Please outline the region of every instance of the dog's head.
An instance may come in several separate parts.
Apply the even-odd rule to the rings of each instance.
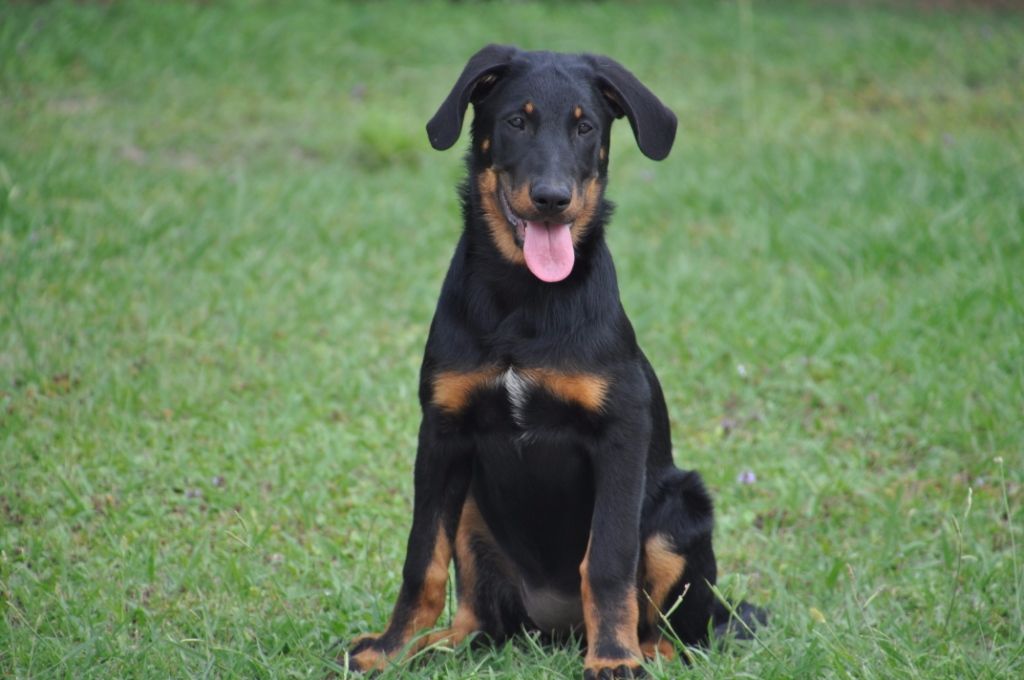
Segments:
[[[640,150],[655,161],[667,157],[675,138],[676,118],[638,79],[618,63],[606,57],[522,51],[510,46],[488,45],[470,59],[450,93],[426,127],[430,141],[437,150],[449,149],[458,139],[467,105],[474,104],[473,143],[470,165],[481,208],[496,248],[510,263],[525,264],[536,277],[545,282],[560,282],[572,272],[576,248],[584,239],[602,201],[609,153],[610,129],[615,119],[627,116]]]

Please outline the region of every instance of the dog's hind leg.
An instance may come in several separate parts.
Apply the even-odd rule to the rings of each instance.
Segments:
[[[427,645],[441,644],[456,646],[473,633],[482,633],[492,640],[500,642],[519,630],[527,620],[518,588],[514,586],[509,572],[514,568],[501,554],[481,514],[471,493],[463,506],[454,544],[458,605],[451,624],[448,628],[430,634],[427,638]]]
[[[707,641],[709,622],[713,615],[715,599],[709,584],[715,584],[716,565],[712,544],[713,513],[711,501],[697,473],[671,468],[656,482],[657,486],[647,495],[642,518],[642,544],[640,573],[641,595],[640,637],[642,650],[647,658],[658,654],[671,657],[675,650],[664,634],[666,616],[671,626],[673,636],[688,646]]]

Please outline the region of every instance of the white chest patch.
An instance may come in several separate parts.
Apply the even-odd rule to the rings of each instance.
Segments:
[[[507,392],[513,419],[520,427],[524,426],[524,418],[523,413],[530,389],[533,385],[532,381],[516,372],[514,368],[510,367],[502,375],[501,380]]]

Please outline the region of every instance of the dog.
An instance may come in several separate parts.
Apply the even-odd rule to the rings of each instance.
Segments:
[[[475,633],[499,642],[524,629],[554,636],[585,634],[584,679],[641,676],[644,657],[674,656],[673,638],[690,645],[706,642],[711,626],[724,624],[730,613],[712,594],[717,572],[712,544],[713,504],[698,474],[674,466],[667,408],[659,382],[622,307],[605,231],[613,206],[605,197],[612,123],[626,117],[642,154],[659,161],[670,153],[677,129],[677,117],[625,67],[605,56],[524,51],[511,46],[489,45],[473,55],[426,128],[431,146],[445,151],[458,141],[468,105],[474,106],[466,180],[460,189],[464,226],[442,288],[426,345],[419,386],[422,414],[414,472],[414,508],[400,592],[385,631],[357,638],[342,660],[353,671],[380,670],[431,644],[456,644]],[[449,562],[455,560],[458,605],[449,628],[429,633],[445,605]]]

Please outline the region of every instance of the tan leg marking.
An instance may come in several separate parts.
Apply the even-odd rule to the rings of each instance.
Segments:
[[[663,611],[667,604],[665,600],[671,588],[682,577],[686,564],[685,558],[674,550],[669,538],[661,534],[653,534],[644,544],[644,580],[647,585],[649,598],[646,608],[646,619],[651,628],[656,630],[659,623],[659,611]]]
[[[598,612],[590,585],[589,572],[590,541],[588,541],[587,549],[583,560],[580,566],[581,584],[581,596],[583,607],[585,630],[588,637],[596,636],[599,622]]]
[[[600,614],[594,598],[589,576],[590,543],[580,568],[581,580],[581,593],[587,642],[587,651],[584,663],[585,670],[596,674],[605,669],[611,670],[624,665],[631,668],[638,668],[642,657],[637,636],[639,617],[635,587],[629,588],[620,606],[621,618],[614,631],[614,638],[620,646],[630,652],[630,656],[625,658],[606,658],[598,656],[596,652],[597,642],[601,623]]]
[[[649,640],[641,643],[641,651],[645,659],[652,660],[658,655],[667,660],[671,660],[675,658],[676,654],[675,648],[670,641],[660,635],[654,640]]]
[[[456,535],[455,548],[459,576],[457,609],[450,627],[431,634],[427,639],[426,644],[431,645],[442,642],[453,647],[459,644],[470,634],[480,629],[480,622],[475,610],[475,600],[478,578],[475,556],[471,546],[475,536],[490,536],[490,532],[481,515],[474,499],[470,496],[464,503]]]
[[[452,557],[452,549],[446,533],[441,529],[436,540],[434,554],[425,574],[424,583],[414,614],[406,630],[407,636],[410,637],[419,631],[434,625],[444,607],[447,595],[446,588],[449,574],[448,567]]]
[[[445,604],[448,575],[448,565],[452,556],[451,545],[443,529],[439,527],[431,561],[424,574],[424,581],[421,591],[408,622],[402,630],[400,643],[393,652],[387,653],[371,648],[366,649],[354,655],[353,659],[361,671],[382,670],[387,666],[389,661],[396,659],[416,633],[435,624]],[[408,648],[407,654],[413,654],[426,644],[425,638],[421,638]],[[380,635],[362,635],[355,640],[354,644],[366,639],[380,637]]]

